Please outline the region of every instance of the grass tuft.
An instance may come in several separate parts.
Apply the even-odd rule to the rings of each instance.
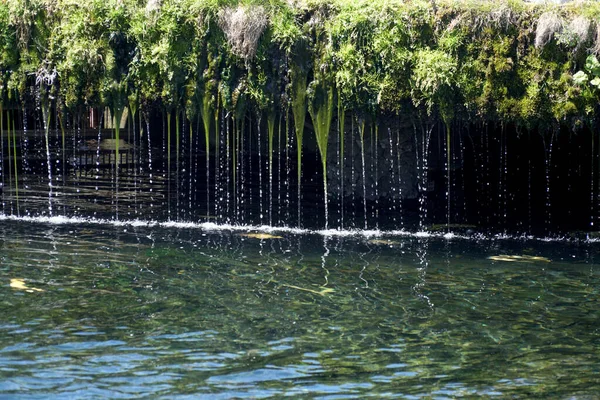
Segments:
[[[225,7],[219,13],[219,25],[225,34],[228,42],[234,54],[246,60],[252,59],[256,54],[260,38],[268,24],[268,16],[267,12],[263,6],[246,6],[240,5],[236,7]]]
[[[535,42],[535,47],[539,49],[543,48],[546,45],[553,39],[555,35],[561,32],[563,27],[563,21],[559,16],[552,12],[544,12],[540,17],[537,24]]]

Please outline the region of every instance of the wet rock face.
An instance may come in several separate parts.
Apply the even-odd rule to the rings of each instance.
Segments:
[[[377,128],[371,124],[365,122],[364,133],[361,141],[361,123],[352,117],[347,117],[343,137],[344,155],[341,154],[341,143],[338,128],[330,136],[328,155],[328,187],[333,196],[342,194],[346,198],[362,199],[365,195],[368,201],[384,198],[388,200],[397,199],[412,199],[417,198],[417,177],[416,158],[413,129],[398,117],[383,119],[377,122]],[[364,175],[363,172],[363,154],[364,156]]]

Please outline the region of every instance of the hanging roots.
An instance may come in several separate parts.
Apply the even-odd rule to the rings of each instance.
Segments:
[[[459,14],[450,21],[446,28],[447,31],[452,31],[462,26],[469,26],[474,32],[480,32],[485,28],[490,27],[501,30],[505,30],[514,25],[517,24],[518,17],[510,7],[506,5],[502,5],[498,8],[487,13],[474,13],[474,12]]]
[[[582,16],[578,16],[570,22],[569,26],[569,30],[575,35],[579,43],[584,43],[589,39],[591,30],[591,21],[587,18]]]
[[[535,45],[536,48],[542,48],[551,41],[555,34],[561,32],[563,25],[561,18],[555,14],[551,12],[546,12],[540,16],[537,26],[536,30]]]
[[[162,1],[160,0],[148,0],[146,6],[145,10],[148,14],[149,13],[160,10],[162,6]]]
[[[600,55],[600,24],[597,24],[596,27],[596,33],[595,44],[591,50],[593,54],[598,55]]]
[[[259,40],[268,23],[268,16],[264,6],[240,6],[234,7],[226,7],[219,12],[219,25],[225,34],[234,54],[235,54],[246,60],[252,59],[255,55],[258,47]]]

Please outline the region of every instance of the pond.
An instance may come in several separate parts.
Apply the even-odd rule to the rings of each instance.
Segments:
[[[388,234],[237,228],[207,223],[192,224],[124,222],[61,217],[45,218],[4,216],[0,217],[0,397],[30,399],[51,397],[88,398],[363,398],[367,396],[402,398],[451,398],[459,396],[585,398],[598,395],[600,355],[600,273],[595,242],[489,237],[438,236],[422,233]]]

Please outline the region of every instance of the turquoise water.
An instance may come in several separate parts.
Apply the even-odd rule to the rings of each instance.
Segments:
[[[364,398],[369,396],[399,398],[509,397],[526,398],[592,398],[600,392],[600,276],[596,243],[514,238],[468,238],[395,233],[381,236],[285,230],[262,232],[262,238],[244,236],[253,231],[206,224],[160,225],[62,219],[0,218],[0,398],[257,398]]]

